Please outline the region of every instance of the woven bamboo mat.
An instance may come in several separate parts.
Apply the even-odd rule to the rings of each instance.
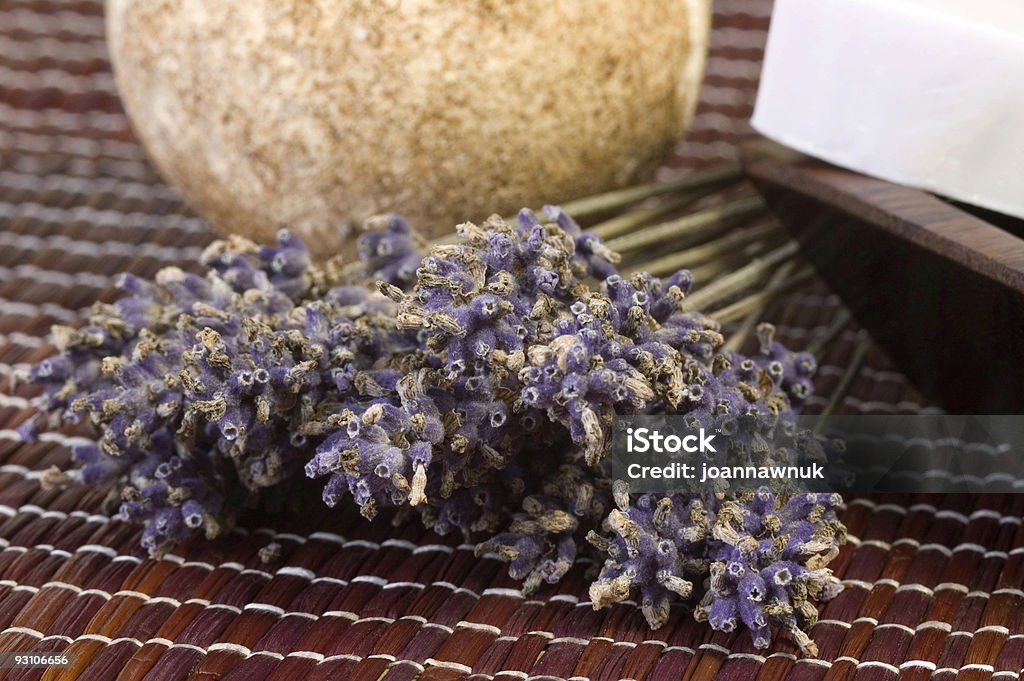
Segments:
[[[665,628],[651,633],[634,603],[593,612],[580,568],[560,583],[526,599],[495,559],[473,557],[472,547],[410,526],[392,527],[385,517],[370,525],[341,510],[296,517],[253,518],[223,540],[186,544],[161,560],[147,559],[138,549],[138,530],[111,517],[101,489],[40,490],[39,475],[51,465],[67,466],[69,444],[84,432],[51,433],[32,446],[21,442],[13,429],[33,412],[31,387],[12,393],[0,391],[0,651],[75,651],[78,668],[46,674],[47,679],[390,679],[475,678],[832,679],[1017,678],[1024,659],[1024,497],[976,496],[851,500],[843,515],[853,537],[834,565],[848,588],[825,607],[813,634],[821,649],[820,660],[799,659],[784,640],[768,651],[754,651],[746,635],[714,634],[679,609]],[[154,172],[130,132],[118,103],[103,43],[102,5],[98,0],[0,0],[0,386],[12,372],[49,354],[45,336],[51,323],[73,321],[94,299],[110,297],[112,277],[123,270],[150,275],[161,265],[192,263],[211,234]],[[734,141],[746,131],[770,7],[766,0],[719,0],[707,81],[695,127],[670,165],[691,169],[735,157]],[[851,324],[825,351],[812,407],[821,408],[835,396],[845,412],[915,412],[929,407],[875,348],[861,356],[865,335]],[[792,348],[812,343],[842,312],[837,298],[814,280],[774,303],[765,313]],[[41,670],[0,671],[0,679],[39,679]]]

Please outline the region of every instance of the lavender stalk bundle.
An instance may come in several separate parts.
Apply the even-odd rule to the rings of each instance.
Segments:
[[[672,601],[695,600],[695,617],[726,633],[745,625],[759,648],[769,645],[773,625],[790,635],[808,655],[816,651],[806,632],[818,616],[815,604],[836,594],[840,584],[826,567],[845,537],[835,513],[841,498],[779,488],[682,490],[669,494],[631,494],[624,482],[613,480],[609,455],[613,417],[628,414],[679,414],[720,420],[752,414],[788,419],[810,393],[813,358],[787,351],[762,327],[760,352],[749,358],[723,349],[724,339],[716,321],[683,307],[693,277],[685,270],[663,279],[617,272],[618,256],[555,207],[539,216],[524,209],[512,225],[497,217],[458,228],[462,240],[422,255],[410,227],[396,215],[372,219],[360,241],[362,265],[356,275],[333,262],[314,264],[304,244],[286,231],[272,248],[237,238],[215,243],[204,254],[205,277],[165,268],[150,282],[124,276],[120,301],[96,307],[84,327],[55,329],[59,353],[31,369],[29,378],[45,386],[44,409],[55,420],[89,419],[99,435],[95,444],[75,449],[76,477],[84,483],[114,482],[124,517],[144,524],[143,545],[155,554],[198,532],[212,539],[234,524],[238,510],[281,494],[301,474],[323,480],[325,504],[355,503],[368,519],[387,506],[418,513],[428,528],[480,538],[480,551],[497,553],[527,592],[562,578],[584,554],[603,565],[590,590],[594,607],[635,598],[653,628],[666,623]],[[751,455],[785,460],[788,450],[756,441]]]

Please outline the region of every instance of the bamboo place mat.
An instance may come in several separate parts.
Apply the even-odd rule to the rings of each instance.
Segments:
[[[472,547],[410,526],[391,527],[385,516],[370,525],[346,511],[322,511],[312,516],[253,519],[221,540],[186,544],[157,561],[138,550],[139,530],[110,516],[101,488],[40,489],[41,471],[70,463],[67,446],[87,432],[50,433],[34,445],[23,444],[13,429],[33,413],[31,387],[0,393],[0,651],[75,651],[78,667],[47,672],[46,679],[309,679],[549,678],[554,679],[835,679],[1018,678],[1024,655],[1024,533],[1021,528],[1024,496],[966,496],[850,500],[842,516],[853,536],[833,565],[847,589],[826,606],[812,633],[822,652],[818,660],[802,659],[781,639],[768,651],[754,650],[747,635],[714,634],[677,606],[668,625],[651,633],[634,603],[624,603],[596,612],[590,608],[582,568],[575,569],[559,584],[525,598],[496,559],[474,557]],[[52,352],[44,336],[53,322],[72,322],[96,298],[110,298],[113,275],[125,271],[150,275],[161,265],[193,263],[212,235],[155,173],[131,135],[118,102],[103,42],[102,4],[96,0],[0,0],[0,386],[8,375]],[[693,131],[669,165],[692,169],[731,159],[752,105],[770,4],[761,0],[718,1],[708,79]],[[847,412],[919,412],[929,407],[852,323],[824,351],[812,410],[832,403]],[[763,315],[778,325],[780,339],[795,349],[812,344],[844,314],[837,298],[813,279],[773,303]],[[0,671],[0,679],[43,679],[41,670]]]

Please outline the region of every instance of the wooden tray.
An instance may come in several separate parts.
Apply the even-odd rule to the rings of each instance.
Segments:
[[[931,194],[838,168],[759,138],[743,145],[744,166],[774,211],[787,226],[821,274],[906,373],[926,393],[952,413],[1021,413],[1024,408],[1024,243],[1022,222],[1000,216],[999,226]]]

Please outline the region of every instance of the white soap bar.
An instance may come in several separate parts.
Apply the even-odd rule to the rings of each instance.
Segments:
[[[764,135],[800,151],[850,169],[1019,217],[1024,219],[1024,0],[775,0],[763,72],[752,125]]]

